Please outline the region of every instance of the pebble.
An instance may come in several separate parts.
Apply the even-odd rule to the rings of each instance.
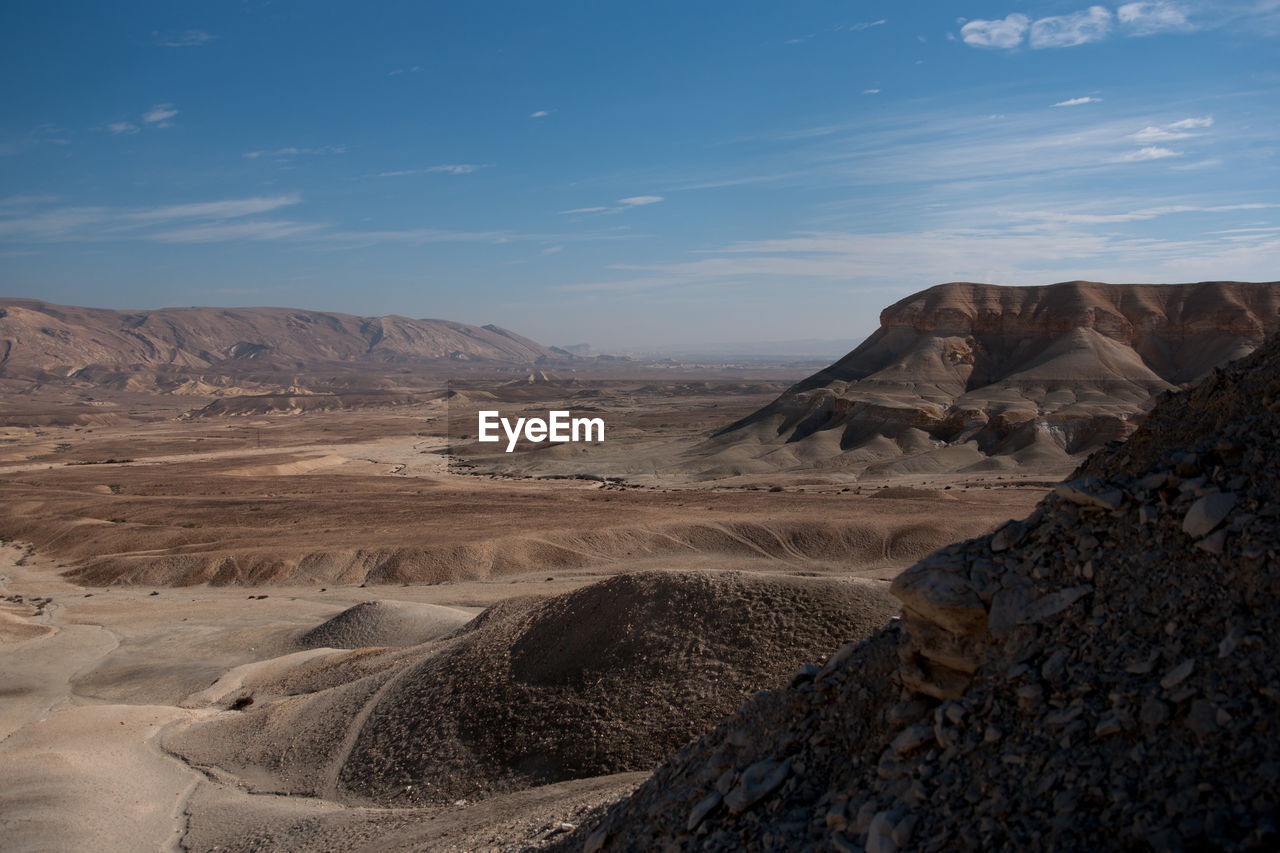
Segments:
[[[1229,491],[1206,495],[1196,500],[1188,510],[1181,525],[1183,532],[1195,539],[1200,539],[1208,534],[1227,518],[1237,501],[1237,496]]]

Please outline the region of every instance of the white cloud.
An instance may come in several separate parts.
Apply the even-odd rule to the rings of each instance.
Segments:
[[[107,130],[114,135],[133,134],[139,132],[139,128],[135,125],[129,122],[117,122],[106,125]]]
[[[541,109],[531,113],[529,117],[534,119],[547,117],[551,114],[550,110]]]
[[[541,250],[541,255],[552,255],[557,254],[563,251],[564,247],[562,244],[545,248]]]
[[[694,260],[667,264],[609,266],[630,277],[564,285],[555,289],[565,292],[640,292],[667,287],[740,287],[754,280],[775,281],[800,280],[837,282],[862,288],[883,285],[902,288],[904,293],[944,281],[983,281],[1004,284],[1042,284],[1075,279],[1118,281],[1270,280],[1280,259],[1280,237],[1272,231],[1186,238],[1153,238],[1145,233],[1127,233],[1115,224],[1170,214],[1235,211],[1240,205],[1169,204],[1163,207],[1120,214],[1067,218],[1052,210],[1042,213],[1018,209],[957,211],[953,222],[922,230],[891,232],[812,231],[726,245],[700,253]],[[983,225],[961,225],[960,220]]]
[[[192,218],[213,219],[233,218],[262,213],[300,203],[302,199],[300,194],[296,193],[282,196],[252,198],[165,206],[121,215],[125,219],[142,222],[161,221]]]
[[[1211,168],[1222,165],[1224,161],[1218,157],[1213,157],[1192,163],[1186,163],[1170,166],[1171,169],[1178,171],[1193,171]]]
[[[1153,2],[1134,2],[1121,5],[1116,12],[1117,18],[1130,35],[1142,36],[1171,31],[1187,31],[1194,28],[1188,20],[1186,11],[1180,6],[1160,0]]]
[[[156,105],[142,115],[142,121],[146,124],[161,128],[166,128],[172,126],[168,120],[177,115],[179,111],[174,108],[172,104],[166,103]]]
[[[1124,162],[1137,162],[1161,159],[1171,157],[1180,156],[1180,153],[1160,146],[1148,146],[1123,156],[1119,159]]]
[[[1031,26],[1029,41],[1031,47],[1039,49],[1071,47],[1103,40],[1109,33],[1112,23],[1112,16],[1109,10],[1101,6],[1092,6],[1088,9],[1067,15],[1047,17],[1036,20]]]
[[[881,93],[881,89],[877,88],[872,88],[870,89],[866,89],[861,92],[865,95],[877,94]]]
[[[1156,142],[1177,140],[1187,138],[1194,135],[1184,132],[1171,131],[1165,128],[1154,126],[1148,126],[1141,130],[1131,135],[1131,138],[1140,142]]]
[[[420,169],[398,170],[378,173],[378,177],[395,177],[439,173],[445,173],[455,175],[469,174],[487,166],[483,164],[442,164]]]
[[[654,195],[643,195],[619,199],[616,206],[594,206],[571,209],[560,211],[561,214],[616,214],[632,208],[659,203],[663,201],[663,197]]]
[[[103,222],[110,214],[109,209],[98,207],[66,207],[38,212],[21,211],[20,215],[0,219],[0,236],[17,237],[28,239],[53,240],[73,234],[84,227]]]
[[[187,47],[203,45],[218,38],[217,36],[201,30],[194,29],[175,34],[163,34],[159,32],[153,32],[152,35],[158,45],[169,47]]]
[[[466,174],[474,172],[483,166],[471,164],[443,164],[426,168],[426,172],[440,172],[457,175],[462,174]]]
[[[285,147],[273,150],[258,150],[244,153],[242,156],[249,159],[255,159],[266,157],[286,158],[301,155],[319,155],[344,154],[346,150],[346,145],[327,145],[315,148]]]
[[[246,239],[251,240],[272,240],[301,235],[324,227],[317,224],[300,223],[288,221],[251,221],[231,223],[213,223],[145,235],[148,240],[169,243],[198,243],[221,242]]]
[[[0,234],[43,240],[164,239],[152,230],[191,220],[208,220],[202,227],[227,225],[226,220],[264,213],[301,202],[301,197],[298,193],[280,196],[223,200],[146,208],[64,207],[40,210],[39,206],[11,211],[0,210]],[[266,232],[270,223],[255,223],[259,231]],[[295,223],[289,223],[295,233],[301,228]]]
[[[847,28],[851,31],[861,31],[887,24],[887,19],[879,19],[871,22],[860,22],[853,24]]]
[[[416,65],[410,67],[397,69],[393,70],[388,73],[388,76],[396,76],[408,73],[417,73],[421,71],[421,67]]]
[[[1161,126],[1148,126],[1133,134],[1129,137],[1140,142],[1161,142],[1190,138],[1200,135],[1187,131],[1211,127],[1213,123],[1213,117],[1194,117],[1174,122]]]
[[[1013,13],[1003,19],[993,20],[974,20],[964,24],[961,30],[961,35],[965,43],[976,47],[1006,49],[1017,47],[1022,41],[1030,25],[1030,20],[1025,14]]]
[[[328,223],[260,218],[284,207],[300,203],[303,197],[297,193],[270,197],[234,199],[143,208],[116,208],[96,206],[52,206],[58,199],[52,196],[16,196],[0,199],[0,250],[17,243],[24,252],[32,242],[67,242],[148,241],[164,243],[209,243],[245,240],[293,240],[325,250],[348,250],[388,243],[415,245],[442,243],[502,243],[535,241],[552,253],[573,242],[634,239],[640,237],[621,228],[569,233],[523,233],[511,231],[464,231],[430,228],[376,231],[337,231]]]
[[[1100,102],[1104,99],[1089,96],[1083,96],[1066,100],[1053,104],[1054,107],[1063,107],[1081,105]]]

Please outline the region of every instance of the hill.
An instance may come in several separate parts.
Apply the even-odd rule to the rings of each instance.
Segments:
[[[514,598],[492,606],[452,635],[406,649],[365,649],[319,657],[297,655],[247,667],[259,675],[229,677],[191,699],[188,705],[249,706],[243,713],[211,716],[167,739],[166,747],[197,764],[218,766],[257,791],[285,790],[350,803],[407,806],[478,799],[551,782],[650,768],[672,749],[720,719],[757,685],[776,686],[799,661],[831,652],[848,633],[864,637],[898,611],[884,587],[870,581],[803,580],[738,573],[654,572],[623,574],[560,596]],[[351,618],[339,618],[312,632],[349,646]],[[439,628],[441,616],[421,609],[396,615],[423,628]],[[369,613],[346,613],[367,624]]]
[[[1077,281],[1041,287],[1009,287],[970,283],[945,283],[908,297],[882,311],[879,330],[838,362],[793,386],[770,405],[724,429],[696,450],[712,476],[726,476],[815,467],[851,469],[871,475],[902,475],[1039,466],[1070,466],[1072,458],[1131,433],[1158,394],[1198,379],[1217,366],[1251,352],[1280,327],[1280,283],[1211,282],[1171,285],[1118,285]]]
[[[1276,524],[1280,474],[1273,449],[1280,438],[1280,337],[1257,352],[1161,403],[1128,443],[1099,452],[1023,521],[1010,522],[990,535],[942,548],[897,577],[891,589],[905,607],[902,621],[796,675],[788,687],[761,696],[664,764],[630,799],[557,846],[566,850],[1026,850],[1273,850],[1280,840],[1276,817],[1280,807],[1280,669],[1275,652],[1280,642],[1280,529]]]
[[[330,369],[375,368],[475,361],[525,364],[573,358],[494,325],[479,327],[443,320],[420,320],[397,316],[372,317],[284,308],[172,308],[150,311],[125,311],[65,306],[24,299],[0,299],[0,379],[46,382],[65,381],[107,385],[127,390],[147,390],[157,383],[164,389],[190,394],[191,377],[200,377],[202,392],[217,391],[218,383],[207,385],[205,377]]]

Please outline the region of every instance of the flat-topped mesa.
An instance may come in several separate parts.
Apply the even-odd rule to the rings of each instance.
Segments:
[[[1275,283],[1219,282],[1172,285],[1142,284],[1121,285],[1076,281],[1038,287],[1013,287],[963,282],[942,284],[913,295],[883,310],[880,319],[882,330],[905,326],[917,332],[959,336],[996,336],[1014,339],[1054,340],[1078,329],[1087,329],[1136,350],[1154,371],[1169,379],[1179,372],[1203,373],[1200,364],[1205,354],[1181,348],[1170,352],[1169,343],[1188,342],[1207,335],[1247,339],[1253,349],[1275,328],[1280,309],[1280,290]]]
[[[699,450],[711,459],[707,473],[720,476],[791,468],[860,466],[871,473],[894,474],[1002,468],[1028,463],[1072,466],[1070,458],[1130,434],[1157,394],[1198,379],[1220,365],[1250,353],[1280,328],[1280,283],[1212,282],[1169,285],[1119,285],[1078,281],[1038,287],[1012,287],[962,282],[937,285],[898,302],[881,312],[881,327],[845,357],[792,387],[770,405],[725,429]]]

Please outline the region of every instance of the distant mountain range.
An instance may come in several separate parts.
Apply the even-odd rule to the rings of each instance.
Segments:
[[[481,327],[443,320],[420,320],[398,316],[368,317],[284,308],[172,308],[150,311],[121,311],[56,305],[28,299],[0,299],[0,378],[42,381],[76,379],[91,382],[120,374],[204,374],[312,370],[324,367],[372,367],[476,361],[521,365],[574,358],[570,353],[551,349],[493,324]]]
[[[1280,328],[1280,283],[1212,282],[1170,285],[1118,285],[1078,281],[1037,288],[949,282],[908,297],[882,311],[880,328],[848,355],[789,389],[773,403],[720,432],[697,450],[717,476],[817,467],[895,474],[998,469],[1027,464],[1069,464],[1072,457],[1129,434],[1160,392],[1201,377],[1219,365],[1249,353]]]

